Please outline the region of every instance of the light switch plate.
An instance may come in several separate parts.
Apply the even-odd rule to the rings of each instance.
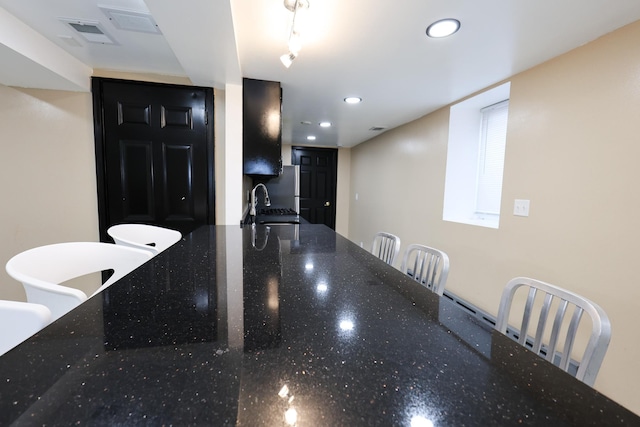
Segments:
[[[519,216],[528,217],[529,215],[530,200],[519,199],[515,199],[514,208],[514,215]]]

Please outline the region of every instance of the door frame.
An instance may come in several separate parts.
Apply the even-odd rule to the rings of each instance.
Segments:
[[[206,148],[207,152],[207,212],[208,224],[215,224],[215,172],[214,153],[215,147],[214,142],[214,97],[212,88],[131,80],[96,77],[91,77],[91,86],[93,109],[94,132],[96,169],[99,234],[100,242],[110,242],[111,240],[106,231],[109,225],[108,210],[107,187],[106,179],[107,175],[105,159],[105,139],[103,99],[103,83],[108,82],[113,83],[134,84],[138,86],[155,87],[171,87],[192,90],[196,89],[205,91]]]

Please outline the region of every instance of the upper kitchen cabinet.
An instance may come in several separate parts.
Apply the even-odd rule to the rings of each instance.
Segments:
[[[243,78],[243,174],[251,176],[278,176],[282,167],[281,148],[282,126],[281,110],[282,92],[279,82]]]

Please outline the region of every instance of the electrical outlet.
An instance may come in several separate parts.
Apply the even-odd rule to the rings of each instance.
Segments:
[[[514,214],[515,216],[519,216],[528,217],[529,215],[530,200],[516,199],[515,198],[514,207]]]

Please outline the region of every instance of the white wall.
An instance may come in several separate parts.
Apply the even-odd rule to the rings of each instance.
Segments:
[[[640,132],[640,21],[512,78],[500,226],[498,230],[442,221],[449,110],[444,108],[351,149],[351,202],[349,238],[368,247],[375,231],[385,230],[401,236],[403,247],[412,243],[422,243],[444,249],[452,260],[447,289],[492,313],[496,313],[502,289],[510,278],[520,275],[530,276],[559,285],[586,296],[600,304],[611,317],[613,336],[595,387],[640,415],[640,398],[636,386],[640,381],[640,342],[636,338],[637,313],[640,308],[640,282],[636,269],[640,228],[636,214],[640,209],[640,193],[634,188],[640,180],[638,136]],[[515,198],[531,200],[530,217],[513,217],[513,203]]]
[[[220,91],[215,92],[220,96],[216,101],[216,157],[216,223],[222,225],[238,225],[243,217],[245,184],[242,173],[242,85],[226,85],[224,92]]]

